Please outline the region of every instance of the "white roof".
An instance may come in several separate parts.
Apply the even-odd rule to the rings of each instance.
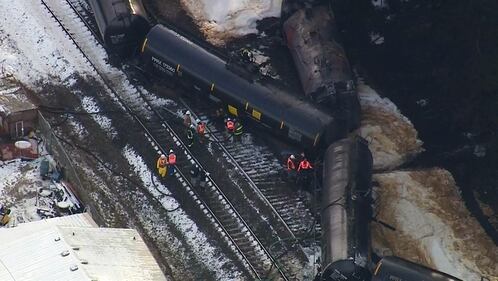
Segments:
[[[13,228],[0,229],[0,280],[5,281],[89,281],[96,280],[100,281],[115,280],[143,281],[167,280],[142,239],[136,230],[124,229],[98,228],[87,213],[21,224]],[[73,266],[77,266],[77,270],[70,270]],[[67,250],[68,255],[62,255]]]

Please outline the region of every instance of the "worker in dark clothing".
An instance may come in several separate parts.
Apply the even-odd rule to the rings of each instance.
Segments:
[[[242,140],[243,130],[243,126],[241,122],[240,121],[236,121],[238,122],[235,122],[235,127],[233,135],[234,135],[234,141],[239,142],[243,141]]]
[[[308,186],[310,180],[312,169],[313,168],[310,162],[304,157],[300,162],[297,170],[298,174],[298,178],[300,181],[304,186]]]
[[[205,138],[206,124],[199,119],[196,120],[197,124],[197,132],[199,139],[199,143],[203,143]]]
[[[168,159],[168,166],[169,174],[170,176],[174,175],[175,171],[176,160],[176,156],[173,151],[174,150],[170,150],[169,152]]]
[[[191,182],[193,186],[193,187],[197,187],[199,185],[201,177],[201,173],[200,168],[198,165],[192,165],[192,166],[189,172],[190,174]]]
[[[243,62],[248,63],[253,63],[254,61],[254,56],[252,52],[248,49],[247,48],[243,48],[239,50],[240,54],[240,55],[243,61]]]
[[[191,111],[186,111],[186,113],[185,113],[183,122],[186,128],[189,128],[192,123],[192,118],[190,112]]]
[[[287,159],[287,172],[288,180],[291,181],[295,181],[296,179],[296,171],[297,167],[296,163],[296,159],[295,155],[291,154]]]
[[[199,187],[200,185],[200,190],[203,192],[205,192],[206,187],[207,183],[209,180],[209,173],[202,169],[200,171],[200,182]]]
[[[195,128],[194,125],[190,125],[188,129],[187,130],[187,143],[188,147],[192,147],[194,143]]]

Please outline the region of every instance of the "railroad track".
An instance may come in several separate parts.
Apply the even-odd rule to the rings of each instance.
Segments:
[[[275,215],[283,224],[292,237],[296,239],[308,236],[313,230],[317,236],[321,229],[319,223],[315,223],[313,213],[301,197],[289,189],[291,184],[282,180],[281,173],[285,172],[279,160],[271,150],[266,146],[255,145],[252,141],[240,142],[235,142],[226,139],[226,134],[220,126],[216,127],[206,112],[190,107],[183,99],[181,103],[199,119],[207,124],[207,133],[211,141],[219,146],[226,158],[246,180],[255,193],[271,208]],[[251,133],[245,133],[244,137],[250,139],[254,138]],[[303,222],[310,222],[310,226],[303,223]]]
[[[175,176],[202,211],[215,225],[218,230],[241,260],[252,273],[255,278],[260,280],[276,274],[283,280],[290,280],[274,257],[260,240],[214,180],[208,174],[205,179],[208,187],[202,197],[190,181],[185,171],[194,163],[203,168],[202,164],[191,152],[171,125],[158,112],[154,110],[147,97],[143,92],[129,83],[125,75],[110,68],[101,55],[103,48],[96,48],[98,44],[90,30],[80,25],[84,25],[84,17],[77,21],[74,16],[81,17],[77,9],[74,1],[68,0],[64,2],[56,0],[41,0],[42,5],[46,8],[48,12],[60,26],[94,71],[97,77],[99,77],[109,93],[141,128],[145,136],[158,153],[166,153],[169,149],[164,148],[160,143],[165,139],[173,140],[170,144],[175,147],[175,151],[185,154],[179,156]],[[73,34],[72,30],[87,30],[79,39]]]

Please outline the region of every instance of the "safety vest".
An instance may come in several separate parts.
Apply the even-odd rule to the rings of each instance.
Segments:
[[[197,130],[198,134],[203,135],[204,135],[205,131],[205,124],[203,123],[199,123],[197,127]]]
[[[169,153],[168,160],[169,165],[175,165],[176,163],[176,155],[172,153],[170,155]]]
[[[302,168],[302,170],[307,170],[312,168],[311,164],[310,163],[310,162],[305,159],[301,161],[299,165],[298,170],[299,172]]]
[[[234,122],[230,120],[226,122],[226,127],[229,131],[233,131],[234,129]]]
[[[165,157],[164,159],[160,158],[158,161],[158,166],[162,168],[166,167],[167,161],[167,160]]]
[[[193,139],[194,135],[194,133],[192,129],[188,129],[187,134],[187,138],[189,139]]]
[[[287,170],[294,170],[296,169],[294,161],[289,157],[287,160]]]
[[[237,126],[236,126],[234,134],[237,135],[241,135],[243,132],[243,128],[242,124],[238,123],[237,122]]]

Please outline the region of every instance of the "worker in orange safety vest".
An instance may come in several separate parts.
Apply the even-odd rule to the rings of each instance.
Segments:
[[[303,156],[302,160],[300,162],[297,170],[298,174],[298,179],[303,185],[307,186],[309,182],[311,169],[313,168],[310,162]]]
[[[287,175],[289,180],[295,180],[296,174],[296,158],[292,153],[287,159]]]
[[[225,128],[228,134],[228,137],[225,139],[228,140],[230,138],[232,138],[234,133],[235,127],[235,122],[231,118],[227,118],[225,122]]]
[[[170,176],[174,175],[175,171],[176,160],[176,156],[173,151],[172,148],[169,152],[168,158],[169,174]]]
[[[156,165],[156,167],[158,170],[159,175],[163,178],[166,176],[167,172],[167,159],[165,155],[163,153],[158,159]]]
[[[199,119],[196,120],[197,124],[197,131],[199,138],[199,143],[203,143],[204,141],[205,136],[206,124]]]

